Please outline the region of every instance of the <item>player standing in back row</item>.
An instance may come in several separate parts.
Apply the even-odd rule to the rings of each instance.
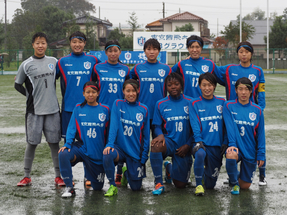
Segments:
[[[55,81],[57,59],[53,57],[49,57],[44,54],[47,48],[47,36],[43,33],[39,32],[34,35],[32,39],[32,44],[34,51],[34,55],[30,57],[21,64],[15,80],[15,89],[19,92],[27,97],[27,103],[25,121],[27,144],[24,157],[24,163],[25,177],[16,186],[27,186],[31,184],[31,180],[30,175],[37,145],[41,143],[42,133],[43,132],[50,148],[55,171],[55,184],[61,186],[65,185],[60,175],[58,156],[59,142],[61,140],[60,129],[60,121],[59,106],[56,94]],[[25,88],[23,85],[25,82]]]
[[[201,95],[201,91],[199,87],[198,81],[200,75],[207,72],[214,73],[218,68],[213,61],[200,56],[203,48],[203,41],[201,37],[194,35],[187,38],[186,44],[188,51],[190,55],[188,59],[180,61],[172,67],[172,72],[176,72],[182,76],[184,82],[184,86],[183,93],[188,96],[195,98],[199,97]],[[218,83],[222,84],[221,82]]]
[[[144,51],[147,58],[147,61],[141,64],[137,64],[130,72],[130,77],[133,79],[138,80],[140,86],[139,91],[139,96],[138,101],[148,106],[149,112],[150,122],[150,126],[152,133],[152,137],[154,138],[156,137],[154,133],[154,127],[152,123],[154,112],[156,102],[161,99],[165,97],[167,92],[164,85],[164,81],[167,76],[171,73],[171,68],[167,65],[159,62],[157,59],[161,49],[160,44],[157,40],[152,38],[146,41],[144,45]]]

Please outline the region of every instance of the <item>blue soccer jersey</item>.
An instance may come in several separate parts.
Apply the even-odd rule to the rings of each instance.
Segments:
[[[250,162],[256,162],[256,160],[265,160],[265,138],[264,117],[262,109],[257,105],[251,101],[247,104],[243,105],[236,100],[229,101],[225,102],[223,109],[223,114],[224,120],[227,130],[229,145],[229,147],[233,146],[239,148],[240,151],[245,159]]]
[[[191,98],[184,95],[181,95],[179,99],[174,99],[173,97],[169,96],[165,98],[160,100],[156,103],[153,120],[153,125],[159,126],[163,126],[165,131],[164,136],[174,141],[176,145],[176,148],[179,148],[187,143],[191,135],[191,129],[189,121],[189,103]]]
[[[103,152],[106,142],[105,143],[106,138],[105,138],[109,122],[109,107],[100,103],[96,106],[91,106],[87,104],[82,107],[78,103],[75,107],[71,118],[69,124],[67,131],[65,147],[71,149],[73,141],[77,131],[80,138],[83,143],[82,148],[85,155],[89,157],[94,163],[101,165],[103,161]]]
[[[215,73],[218,79],[219,79],[224,83],[226,91],[226,99],[229,100],[235,100],[237,97],[235,90],[235,84],[237,80],[243,77],[250,79],[253,85],[253,88],[251,100],[252,101],[259,105],[262,109],[264,109],[266,105],[265,100],[265,89],[264,85],[265,83],[264,74],[262,68],[254,65],[252,64],[248,67],[244,67],[240,64],[230,64],[232,65],[228,65],[220,67],[219,68]],[[264,84],[261,87],[260,84]]]
[[[130,78],[137,79],[139,80],[140,89],[139,90],[139,96],[138,100],[147,106],[149,110],[150,119],[154,118],[153,117],[155,105],[157,101],[165,97],[166,95],[166,89],[164,89],[164,81],[167,76],[171,73],[171,69],[168,65],[164,64],[161,63],[157,61],[156,63],[149,63],[147,60],[146,62],[141,64],[137,64],[131,71],[130,76]]]
[[[215,70],[217,70],[217,67],[213,61],[202,57],[198,58],[200,59],[193,59],[191,58],[180,61],[172,67],[172,72],[175,72],[179,74],[183,77],[184,82],[184,86],[183,93],[188,96],[195,98],[199,97],[202,94],[200,89],[199,86],[198,80],[200,75],[207,72],[214,73]]]
[[[190,123],[193,131],[194,135],[195,142],[199,142],[201,141],[207,146],[217,146],[221,147],[224,142],[225,133],[223,117],[222,112],[225,99],[215,96],[211,99],[206,99],[201,96],[192,100],[189,104]]]
[[[92,80],[92,76],[93,68],[95,64],[99,63],[99,61],[96,57],[91,55],[87,55],[84,53],[78,55],[71,53],[70,55],[60,58],[57,64],[57,78],[61,77],[61,90],[63,99],[62,102],[62,110],[69,112],[72,112],[76,104],[84,101],[83,91],[83,87],[85,83]]]
[[[106,147],[114,148],[115,144],[134,160],[139,161],[143,164],[145,164],[148,158],[149,148],[150,132],[150,128],[148,108],[144,105],[139,102],[131,103],[126,100],[119,99],[114,102],[111,113],[111,119],[110,126],[108,143]]]
[[[126,76],[128,76],[130,71],[128,66],[124,65],[120,63],[115,64],[111,64],[106,61],[106,62],[94,65],[95,78],[96,78],[99,89],[99,102],[106,104],[112,107],[113,103],[116,99],[120,99],[124,98],[123,92],[122,90],[124,81],[125,81]]]

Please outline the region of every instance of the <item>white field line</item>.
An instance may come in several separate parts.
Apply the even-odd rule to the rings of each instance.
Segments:
[[[271,79],[272,80],[283,82],[287,83],[287,79],[285,78],[280,77],[280,78],[273,77],[269,77],[266,79],[267,81]]]

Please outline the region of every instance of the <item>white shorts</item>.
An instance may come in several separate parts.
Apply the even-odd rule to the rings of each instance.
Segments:
[[[44,115],[36,115],[32,113],[26,113],[26,117],[25,121],[26,127],[26,135],[27,143],[34,145],[40,144],[41,143],[42,135],[42,130],[44,134],[48,143],[56,143],[60,142],[61,138],[60,116],[60,112],[58,112],[54,114]]]

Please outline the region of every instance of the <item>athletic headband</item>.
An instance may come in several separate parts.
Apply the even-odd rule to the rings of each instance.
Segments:
[[[71,39],[71,40],[75,38],[81,39],[85,41],[85,38],[84,38],[80,36],[73,36]]]
[[[240,45],[242,46],[238,47],[237,52],[238,52],[240,48],[245,47],[251,49],[251,53],[253,50],[250,46],[246,45]]]
[[[111,44],[113,45],[109,45],[105,50],[106,50],[111,47],[115,46],[119,48],[120,49],[121,49],[120,46],[119,46],[115,44]]]
[[[202,47],[202,43],[198,40],[190,40],[188,43],[188,45],[193,42],[198,42]]]
[[[86,88],[90,87],[96,89],[98,92],[98,88],[96,86],[92,85],[87,85],[84,89],[83,91],[85,91]]]
[[[123,85],[123,88],[124,90],[125,86],[129,84],[136,87],[137,89],[139,86],[140,85],[133,83],[127,83]]]
[[[249,84],[245,84],[241,83],[237,86],[244,85],[242,86],[246,86],[250,88],[251,88],[253,87]]]

